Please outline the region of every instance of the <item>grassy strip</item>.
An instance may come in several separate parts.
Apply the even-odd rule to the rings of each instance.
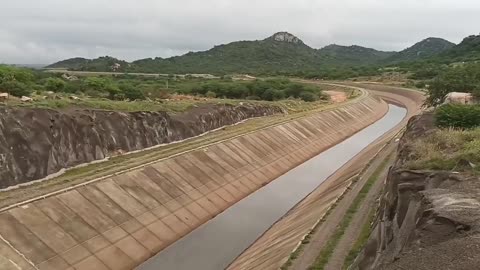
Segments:
[[[292,265],[294,260],[298,258],[298,257],[303,251],[305,247],[305,245],[309,243],[311,238],[312,238],[313,234],[315,234],[317,230],[327,219],[331,213],[336,207],[346,194],[347,193],[343,193],[332,205],[327,211],[321,219],[315,226],[305,237],[301,242],[297,249],[295,249],[294,253],[293,251],[287,261],[285,263],[280,269],[282,270],[286,270]],[[352,181],[352,183],[356,183],[359,179],[358,175],[357,177],[356,176]]]
[[[376,181],[389,162],[392,155],[389,155],[377,168],[367,181],[353,201],[339,225],[336,229],[334,233],[330,238],[325,246],[319,254],[313,265],[308,268],[311,270],[321,270],[325,268],[329,261],[335,249],[354,217],[359,208],[366,197],[369,191]]]
[[[368,219],[364,224],[362,227],[360,234],[348,254],[344,261],[344,263],[342,267],[342,269],[346,269],[353,263],[355,259],[361,251],[366,243],[369,237],[372,230],[372,226],[371,225],[373,222],[375,218],[375,213],[376,213],[375,209],[372,209],[369,213]]]

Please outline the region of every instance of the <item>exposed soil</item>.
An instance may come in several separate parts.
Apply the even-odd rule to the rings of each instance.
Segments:
[[[330,100],[335,103],[338,103],[346,101],[348,99],[346,93],[342,91],[328,90],[326,91],[324,91],[322,92],[330,96]]]

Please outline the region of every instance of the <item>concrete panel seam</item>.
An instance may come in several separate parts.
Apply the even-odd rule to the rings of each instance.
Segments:
[[[37,268],[35,264],[31,261],[22,253],[18,250],[7,240],[0,234],[0,239],[9,247],[21,257],[28,263],[36,270],[40,270],[41,269]]]

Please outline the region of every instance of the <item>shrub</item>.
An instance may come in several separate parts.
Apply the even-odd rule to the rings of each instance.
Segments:
[[[302,100],[308,102],[312,102],[318,100],[318,95],[313,94],[315,93],[305,91],[303,92],[301,92],[299,96]]]
[[[30,95],[32,91],[31,90],[26,84],[16,81],[8,81],[0,84],[0,89],[3,89],[7,91],[10,95],[18,97],[26,96]]]
[[[62,92],[65,88],[66,84],[62,79],[56,78],[48,78],[45,83],[45,89],[49,91],[58,92]]]
[[[216,97],[216,93],[212,91],[208,91],[205,95],[206,97],[211,98],[215,98]]]
[[[448,104],[440,107],[436,110],[435,115],[435,121],[437,126],[442,127],[449,127],[466,129],[475,127],[480,126],[480,105],[466,105]]]
[[[279,90],[271,89],[272,88],[265,90],[265,91],[262,96],[263,101],[264,100],[271,101],[283,99],[285,96],[284,92]]]
[[[122,92],[125,97],[126,98],[133,101],[134,100],[144,100],[145,98],[144,93],[130,85],[125,85],[127,86],[123,86],[121,89]]]

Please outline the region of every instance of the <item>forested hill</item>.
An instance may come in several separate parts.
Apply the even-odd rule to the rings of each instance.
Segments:
[[[285,73],[303,71],[307,72],[325,68],[376,64],[393,54],[392,52],[383,52],[358,46],[348,46],[331,45],[321,49],[315,49],[310,47],[297,37],[287,32],[279,32],[263,40],[251,41],[239,41],[217,46],[209,50],[200,52],[191,52],[184,55],[167,58],[142,59],[129,63],[110,57],[102,57],[91,60],[76,58],[66,60],[47,66],[51,68],[65,68],[75,70],[100,71],[119,71],[159,73],[211,73],[215,74],[224,73],[272,73],[276,72]]]
[[[439,54],[452,48],[456,45],[455,44],[444,39],[438,38],[427,38],[417,43],[410,47],[395,54],[388,58],[387,58],[386,62],[391,63],[403,62],[408,61],[413,61],[421,59],[425,59]]]
[[[52,64],[47,68],[65,68],[70,70],[132,72],[173,74],[196,73],[225,74],[238,73],[263,74],[318,74],[328,70],[329,74],[333,72],[343,72],[342,76],[367,75],[368,71],[373,71],[382,66],[409,65],[417,65],[422,66],[426,63],[450,63],[480,60],[480,36],[469,36],[457,45],[441,38],[427,38],[400,52],[386,52],[354,45],[350,46],[330,45],[320,49],[315,49],[309,46],[296,36],[286,32],[279,32],[263,40],[247,41],[238,41],[223,45],[218,45],[207,51],[191,52],[184,55],[167,58],[150,58],[138,60],[131,63],[107,56],[94,59],[76,58],[69,59]]]

